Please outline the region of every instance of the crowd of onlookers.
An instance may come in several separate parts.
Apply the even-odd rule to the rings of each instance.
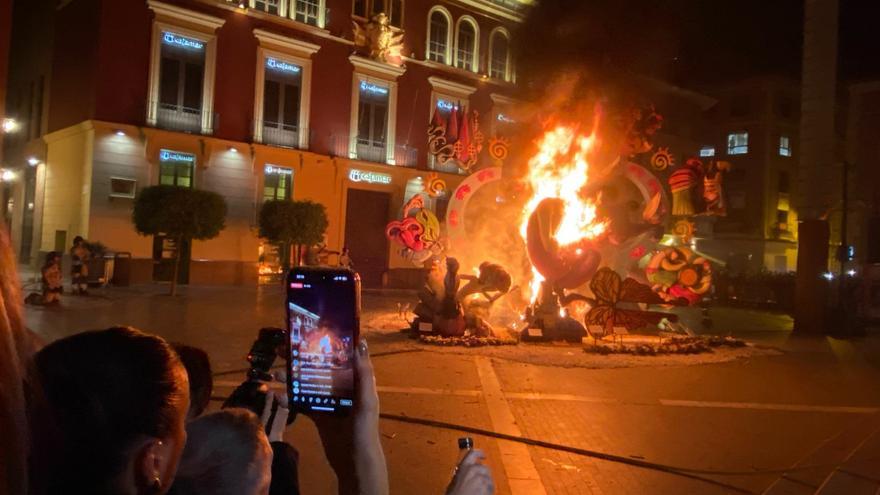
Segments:
[[[84,332],[46,344],[24,326],[21,290],[6,229],[0,226],[0,493],[21,494],[91,493],[96,494],[299,494],[297,450],[283,439],[289,413],[286,398],[273,392],[265,404],[275,403],[279,409],[258,414],[238,407],[206,412],[212,396],[212,372],[207,354],[197,348],[170,344],[159,337],[127,326]],[[379,404],[373,369],[365,341],[357,348],[355,360],[358,382],[357,407],[350,417],[313,416],[328,460],[337,475],[339,493],[388,494],[388,473],[379,435]],[[462,495],[494,493],[494,482],[481,452],[474,449],[461,459],[446,494]]]

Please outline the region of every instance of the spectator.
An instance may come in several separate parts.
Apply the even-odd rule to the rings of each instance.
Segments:
[[[229,408],[199,417],[187,425],[187,445],[182,457],[175,482],[169,493],[173,495],[195,495],[200,494],[223,495],[268,495],[271,476],[272,450],[259,418],[253,412],[239,408]]]
[[[37,341],[24,327],[19,278],[17,272],[17,265],[9,237],[5,225],[0,221],[0,467],[0,493],[18,494],[28,493],[27,476],[28,441],[23,382],[24,371],[36,347]]]
[[[86,332],[55,341],[36,354],[33,368],[34,388],[30,405],[33,437],[32,484],[41,483],[32,493],[163,494],[171,486],[186,439],[184,424],[189,405],[189,389],[186,373],[176,353],[163,339],[132,328],[118,327],[100,331]]]
[[[187,372],[189,381],[190,399],[190,406],[187,416],[187,421],[191,421],[200,416],[206,409],[210,401],[213,389],[213,376],[209,358],[206,352],[199,348],[178,343],[172,344]]]
[[[71,269],[72,291],[75,294],[87,295],[87,290],[88,270],[87,261],[90,256],[90,252],[84,239],[80,236],[75,236],[70,252],[72,265]]]
[[[47,254],[44,265],[41,269],[42,281],[42,303],[45,305],[60,303],[60,295],[63,289],[62,284],[61,257],[58,253],[53,251]]]

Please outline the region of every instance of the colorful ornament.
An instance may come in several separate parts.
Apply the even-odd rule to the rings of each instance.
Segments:
[[[679,237],[682,243],[689,244],[693,236],[695,231],[695,227],[694,223],[688,220],[678,220],[674,225],[673,230],[673,234]]]
[[[706,215],[726,216],[726,206],[723,196],[723,173],[729,171],[731,167],[730,162],[718,161],[712,161],[708,166],[703,179],[703,197],[706,207]]]
[[[695,209],[692,195],[692,191],[698,184],[703,174],[703,165],[701,161],[695,158],[689,158],[684,165],[671,174],[668,180],[673,197],[672,216],[691,216],[695,214]]]
[[[499,162],[504,161],[508,157],[509,151],[509,141],[503,137],[493,137],[490,141],[488,150],[491,158]]]
[[[401,256],[412,261],[416,264],[420,264],[435,254],[442,252],[442,245],[440,241],[440,223],[435,214],[425,207],[424,200],[421,194],[415,194],[404,206],[402,219],[393,221],[388,223],[385,230],[386,237],[390,240],[399,244],[402,248],[400,252]]]
[[[654,170],[661,171],[665,170],[669,167],[674,165],[675,161],[673,156],[670,152],[668,148],[659,148],[651,157],[650,163]]]
[[[712,288],[712,274],[711,265],[708,260],[696,253],[688,247],[679,246],[677,247],[664,247],[652,256],[645,269],[645,274],[653,289],[665,300],[671,303],[681,299],[686,300],[688,304],[692,305],[700,301],[705,294]]]
[[[443,195],[447,189],[447,185],[445,181],[439,177],[437,173],[432,173],[428,176],[428,180],[424,183],[423,188],[424,192],[431,198],[436,198]]]

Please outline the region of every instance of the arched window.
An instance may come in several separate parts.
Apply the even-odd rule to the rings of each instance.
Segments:
[[[478,38],[479,40],[477,23],[472,19],[468,17],[463,17],[458,20],[458,25],[456,37],[455,66],[462,69],[479,72]]]
[[[427,46],[427,59],[433,61],[446,64],[451,63],[450,29],[451,17],[445,10],[440,7],[434,7],[429,14],[429,24]]]
[[[510,59],[509,36],[506,31],[500,28],[496,28],[492,33],[490,37],[489,73],[490,77],[507,81],[510,80]]]

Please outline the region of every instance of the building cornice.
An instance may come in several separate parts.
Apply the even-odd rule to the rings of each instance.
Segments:
[[[405,56],[401,58],[406,62],[421,65],[431,69],[442,71],[454,75],[459,76],[473,80],[483,84],[490,84],[502,88],[514,89],[518,87],[513,83],[493,78],[489,78],[487,75],[473,72],[468,70],[460,69],[449,65],[427,60],[421,60]]]
[[[476,87],[466,85],[448,80],[436,76],[432,76],[427,79],[433,88],[434,89],[443,92],[450,93],[459,96],[467,97],[476,92]]]
[[[499,18],[505,20],[520,23],[524,20],[525,15],[519,11],[502,6],[487,0],[453,0],[451,3],[459,4],[473,10]]]
[[[520,103],[520,101],[516,99],[501,94],[495,93],[491,93],[490,98],[495,104],[510,105],[512,106]]]
[[[322,46],[315,44],[300,40],[288,37],[275,33],[259,29],[254,29],[253,33],[258,40],[261,46],[270,46],[279,47],[291,52],[308,57],[317,52]]]
[[[370,73],[382,76],[390,77],[395,79],[404,74],[406,70],[406,66],[396,66],[374,60],[357,55],[349,55],[349,60],[358,72]]]
[[[214,7],[219,8],[242,15],[246,15],[252,17],[270,22],[305,33],[347,45],[353,46],[354,42],[345,38],[331,34],[329,30],[294,20],[289,18],[262,12],[252,9],[239,9],[237,5],[228,3],[221,0],[195,0],[200,3]]]
[[[210,29],[212,32],[217,30],[225,24],[225,19],[216,17],[154,0],[147,0],[148,7],[156,13],[157,17],[162,17],[197,25]]]

